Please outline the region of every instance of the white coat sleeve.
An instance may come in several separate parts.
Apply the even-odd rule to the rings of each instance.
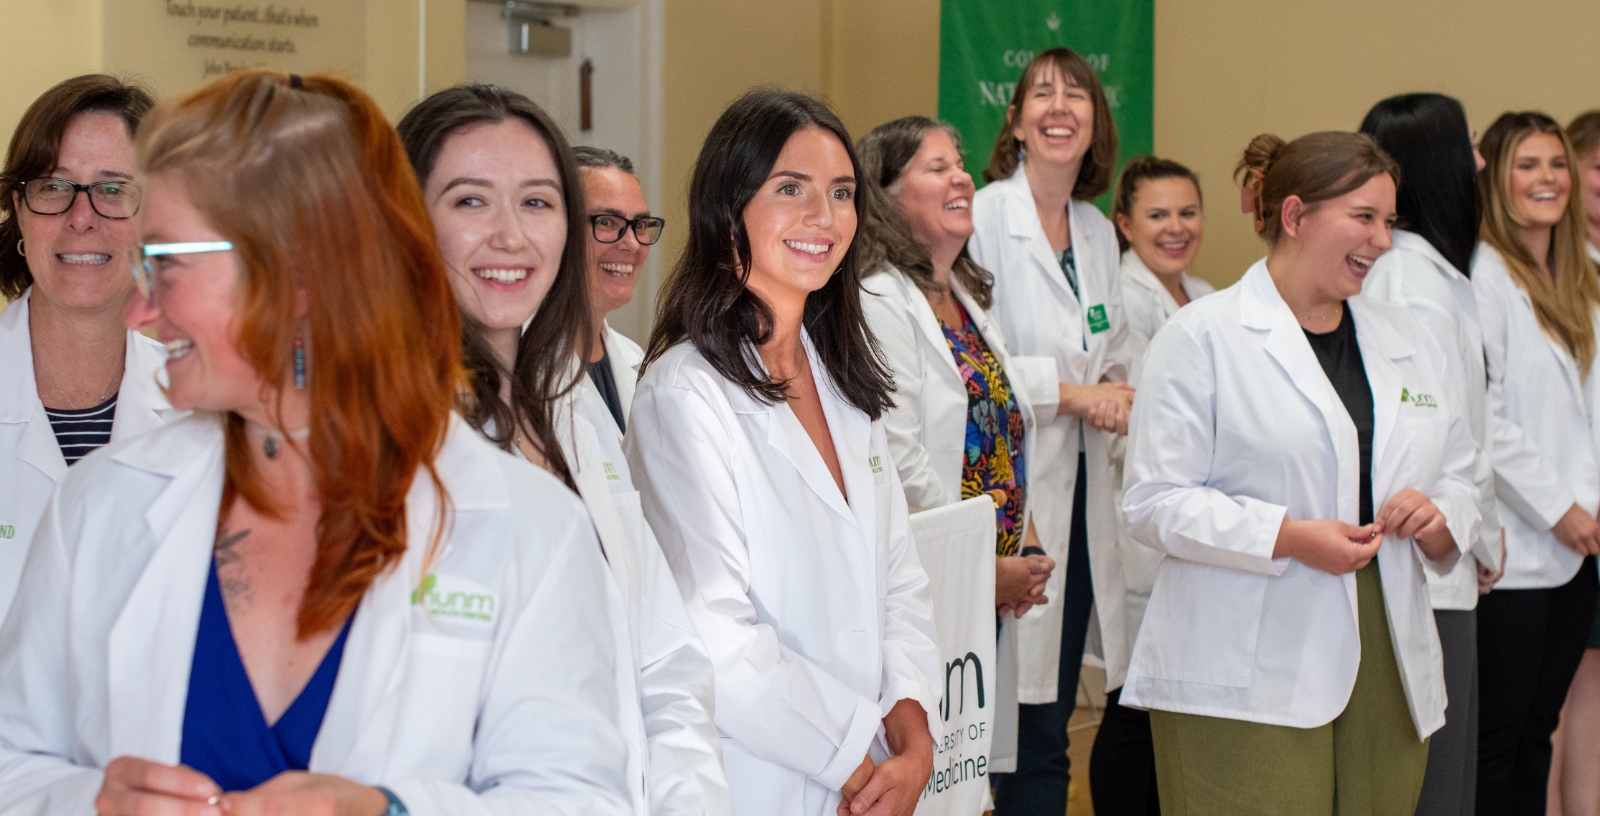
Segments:
[[[922,706],[928,718],[930,738],[936,739],[940,731],[938,686],[942,664],[932,617],[932,600],[928,576],[922,567],[911,534],[909,517],[902,491],[890,490],[889,529],[883,671],[881,712],[885,716],[902,699],[914,700]]]
[[[69,670],[71,586],[70,559],[64,545],[58,508],[59,486],[41,517],[10,612],[0,630],[0,813],[13,816],[95,812],[93,801],[104,778],[93,757],[83,754],[73,731],[74,714]]]
[[[1536,443],[1507,416],[1504,385],[1508,362],[1509,321],[1505,310],[1520,302],[1516,292],[1505,290],[1495,282],[1482,283],[1475,278],[1489,384],[1487,404],[1489,438],[1487,443],[1494,469],[1496,496],[1536,531],[1549,531],[1576,501],[1574,493],[1562,480],[1556,467],[1546,460]]]
[[[1142,386],[1134,403],[1130,424],[1123,505],[1130,534],[1138,542],[1180,559],[1271,575],[1281,574],[1289,559],[1272,557],[1287,507],[1248,497],[1232,497],[1206,485],[1213,459],[1216,435],[1215,386],[1210,357],[1183,323],[1169,322],[1154,338],[1144,365]]]
[[[542,570],[505,633],[498,638],[482,695],[467,780],[460,784],[436,779],[406,778],[377,781],[392,790],[414,816],[498,816],[614,814],[632,816],[623,759],[627,748],[616,713],[619,709],[615,676],[619,659],[612,620],[626,614],[601,554],[599,543],[586,515],[572,514],[563,527],[541,529],[540,534],[560,543],[554,556],[534,566]],[[551,655],[560,655],[560,671],[552,669]]]
[[[1009,356],[1005,362],[1006,373],[1016,383],[1020,382],[1022,393],[1032,411],[1036,424],[1044,425],[1054,420],[1060,409],[1060,377],[1056,361],[1051,357],[1033,357]]]
[[[1447,577],[1454,569],[1461,555],[1473,551],[1478,542],[1481,519],[1479,505],[1480,494],[1475,480],[1484,457],[1473,437],[1464,410],[1465,402],[1464,385],[1458,377],[1445,376],[1440,384],[1450,405],[1444,452],[1441,461],[1441,471],[1428,497],[1444,515],[1456,547],[1439,560],[1431,560],[1418,549],[1418,555],[1427,567],[1441,577]],[[1433,337],[1424,335],[1416,338],[1425,346],[1429,369],[1439,371],[1447,370],[1440,345]]]
[[[918,348],[918,331],[913,316],[895,292],[881,293],[870,287],[876,282],[870,279],[864,283],[861,298],[863,313],[894,379],[893,407],[883,417],[891,460],[904,487],[906,501],[912,508],[929,509],[955,503],[959,498],[944,487],[932,465],[928,452],[922,441],[922,396],[925,380]]]
[[[640,700],[649,752],[649,794],[651,816],[689,816],[732,815],[733,805],[721,759],[721,744],[713,718],[714,676],[710,656],[689,618],[661,548],[646,524],[642,526],[645,538],[640,547],[641,581],[651,610],[641,619]]]
[[[659,539],[690,616],[711,655],[715,677],[715,720],[720,732],[760,758],[798,770],[829,789],[838,790],[863,760],[883,717],[878,704],[782,644],[774,627],[760,622],[749,592],[749,559],[734,473],[732,438],[705,397],[686,388],[656,385],[643,388],[635,395],[627,441],[629,463],[643,499],[646,518]]]

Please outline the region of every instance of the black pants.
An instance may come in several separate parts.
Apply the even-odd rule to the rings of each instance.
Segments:
[[[1090,757],[1090,789],[1095,816],[1159,816],[1160,810],[1156,780],[1155,761],[1149,715],[1146,711],[1121,706],[1119,702],[1121,688],[1107,692],[1106,706]]]
[[[1557,726],[1567,691],[1581,660],[1594,621],[1600,588],[1594,556],[1585,558],[1575,577],[1563,586],[1549,589],[1495,590],[1481,598],[1478,610],[1478,656],[1480,687],[1479,732],[1476,810],[1480,816],[1521,815],[1544,816],[1552,752],[1550,737]]]
[[[1448,703],[1443,726],[1431,735],[1426,773],[1416,812],[1417,816],[1475,816],[1478,758],[1479,672],[1477,658],[1477,610],[1435,610],[1434,615],[1441,645]]]
[[[1017,772],[992,777],[995,790],[995,816],[1060,816],[1066,811],[1070,774],[1067,726],[1075,706],[1088,624],[1094,600],[1088,551],[1086,515],[1086,458],[1081,452],[1079,457],[1067,562],[1056,569],[1066,569],[1066,582],[1062,598],[1051,600],[1046,610],[1056,606],[1064,616],[1058,674],[1058,698],[1055,703],[1019,706]]]

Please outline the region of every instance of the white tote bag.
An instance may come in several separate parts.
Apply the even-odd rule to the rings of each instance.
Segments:
[[[911,515],[911,529],[922,564],[929,577],[934,619],[942,661],[940,720],[943,732],[935,735],[934,771],[916,807],[916,816],[981,816],[989,798],[988,768],[997,710],[996,623],[994,601],[995,508],[988,496],[982,496]]]

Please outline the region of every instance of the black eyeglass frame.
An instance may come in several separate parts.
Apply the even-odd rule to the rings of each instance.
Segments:
[[[105,180],[84,184],[79,184],[68,179],[57,177],[39,177],[21,182],[19,191],[25,205],[29,211],[37,215],[47,216],[60,215],[70,211],[80,193],[87,196],[92,210],[101,217],[111,220],[126,220],[136,215],[142,205],[142,189],[132,181]],[[39,210],[30,196],[29,189],[35,182],[51,181],[70,186],[74,192],[64,208],[54,212],[47,212]],[[133,192],[135,200],[131,211],[126,215],[109,215],[101,211],[97,205],[93,190],[104,185],[113,185]]]
[[[666,224],[665,219],[655,216],[643,215],[633,219],[627,219],[614,213],[600,213],[587,216],[591,226],[591,233],[596,241],[606,244],[617,243],[627,231],[632,230],[636,239],[642,245],[649,246],[658,242]],[[597,221],[602,218],[611,218],[623,221],[623,226],[610,238],[602,236]],[[649,237],[646,233],[652,226],[656,227],[654,237]]]

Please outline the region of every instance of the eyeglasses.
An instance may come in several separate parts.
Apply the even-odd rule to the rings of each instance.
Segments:
[[[666,222],[662,218],[651,216],[640,216],[630,220],[614,214],[589,215],[593,237],[600,243],[614,243],[620,240],[625,231],[631,228],[639,244],[652,245],[658,241]]]
[[[102,181],[89,184],[78,184],[66,179],[51,177],[31,179],[22,185],[22,197],[28,209],[37,215],[55,215],[64,213],[71,209],[79,193],[87,194],[92,210],[106,219],[120,220],[129,218],[136,214],[142,201],[142,191],[135,183],[123,181]]]
[[[132,270],[138,290],[147,299],[151,299],[155,288],[155,265],[149,259],[166,256],[229,251],[233,249],[232,243],[225,241],[149,244],[136,247],[134,251],[134,262]]]

